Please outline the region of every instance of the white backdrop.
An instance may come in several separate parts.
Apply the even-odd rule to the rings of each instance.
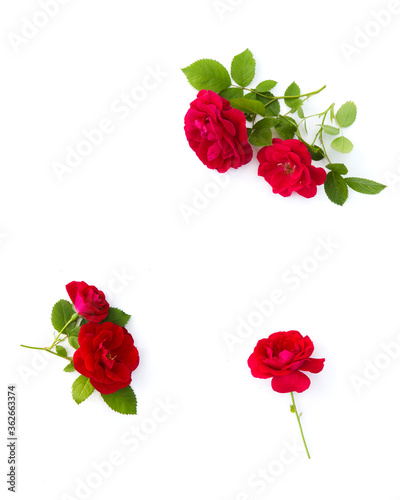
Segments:
[[[130,2],[126,0],[49,1],[3,0],[0,7],[1,42],[0,255],[1,276],[3,471],[6,464],[6,391],[8,383],[18,384],[18,497],[25,500],[136,498],[140,499],[281,500],[332,500],[340,497],[398,500],[400,329],[398,313],[400,168],[397,111],[400,2],[385,0],[290,1],[228,0]],[[307,111],[316,112],[351,99],[358,105],[358,118],[347,134],[356,147],[346,161],[352,174],[390,185],[380,196],[366,196],[352,192],[344,208],[333,205],[321,190],[315,199],[273,196],[270,186],[257,175],[257,160],[226,176],[212,175],[189,148],[183,132],[183,117],[196,94],[180,70],[200,58],[214,58],[229,67],[232,57],[248,47],[257,59],[256,81],[276,79],[281,93],[294,80],[307,92],[328,85],[326,90],[307,104]],[[65,283],[80,279],[106,290],[110,303],[133,315],[128,326],[142,357],[132,383],[138,399],[138,416],[116,415],[95,395],[77,407],[69,391],[76,374],[64,373],[61,359],[20,348],[19,343],[44,346],[52,332],[50,314],[53,303],[66,296]],[[252,378],[246,362],[257,340],[279,330],[297,329],[315,342],[315,357],[326,357],[325,370],[312,376],[311,389],[296,397],[312,459],[306,459],[295,417],[289,410],[290,396],[272,392],[270,382]],[[87,134],[98,143],[78,158],[75,152]],[[74,166],[57,177],[53,164],[67,161]],[[322,243],[329,248],[318,262],[313,256]],[[261,320],[253,320],[261,302],[268,310]],[[184,205],[197,209],[186,221],[181,212]],[[278,305],[269,302],[278,288],[284,298]],[[227,334],[238,341],[229,349]],[[300,265],[303,278],[292,279]],[[123,102],[132,93],[131,107]],[[2,492],[8,491],[4,474]]]

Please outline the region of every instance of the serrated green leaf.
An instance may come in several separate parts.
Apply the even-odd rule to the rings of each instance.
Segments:
[[[350,153],[353,149],[353,145],[351,141],[345,137],[342,136],[335,139],[331,144],[331,146],[334,150],[344,154],[346,154]]]
[[[272,132],[271,128],[275,125],[274,124],[275,119],[271,118],[265,118],[255,123],[253,131],[249,137],[249,141],[252,145],[260,147],[266,146],[272,144]]]
[[[366,179],[354,177],[349,177],[344,179],[348,186],[352,189],[360,193],[373,195],[374,194],[378,194],[388,186]]]
[[[117,308],[111,307],[110,306],[109,311],[107,317],[100,323],[111,322],[118,325],[122,327],[125,327],[131,317],[132,316],[125,313],[125,312]]]
[[[63,357],[67,357],[67,353],[66,349],[62,346],[61,345],[57,345],[56,347],[56,351],[58,355]]]
[[[277,133],[283,140],[292,139],[297,131],[297,124],[292,118],[283,116],[282,115],[277,122],[274,127]]]
[[[255,99],[249,99],[245,97],[240,98],[236,98],[229,101],[232,107],[241,111],[245,113],[254,114],[258,114],[264,117],[265,113],[265,108],[263,104]]]
[[[68,341],[69,343],[74,349],[78,349],[79,348],[79,344],[78,337],[72,336],[68,336]]]
[[[292,83],[286,90],[284,95],[287,96],[299,96],[300,94],[300,89],[298,85],[294,82],[292,82]],[[284,99],[285,104],[290,108],[298,107],[298,102],[301,101],[298,97],[289,97]]]
[[[301,107],[297,109],[297,113],[299,117],[299,118],[304,119],[305,115],[304,116],[304,112],[302,108],[303,107]]]
[[[229,88],[220,92],[219,93],[220,96],[228,100],[236,98],[243,97],[243,90],[239,88],[236,88],[232,87],[230,88]]]
[[[68,372],[74,372],[75,370],[74,365],[72,360],[64,369],[63,371]]]
[[[278,116],[280,112],[280,104],[278,100],[275,100],[275,96],[270,92],[266,92],[265,91],[264,96],[258,95],[256,95],[256,99],[263,103],[265,106],[265,116]]]
[[[334,203],[341,206],[344,204],[348,197],[348,188],[346,183],[343,177],[339,173],[332,171],[327,174],[326,180],[324,184],[325,191],[329,199]]]
[[[68,334],[69,336],[78,337],[81,326],[80,324],[79,326],[77,326],[72,329],[71,330]]]
[[[86,400],[93,392],[94,388],[90,382],[89,378],[82,375],[80,375],[74,382],[72,386],[72,396],[78,405],[79,404]]]
[[[182,69],[183,72],[186,76],[190,84],[197,90],[211,90],[218,93],[219,92],[226,89],[231,86],[231,79],[227,70],[222,64],[217,61],[210,59],[201,59],[187,67]]]
[[[338,163],[332,163],[325,165],[326,168],[333,171],[337,172],[339,174],[344,175],[348,173],[348,169],[347,168],[344,164]]]
[[[356,118],[357,112],[357,108],[353,101],[348,101],[340,107],[336,114],[336,120],[338,124],[342,127],[347,127],[353,124]]]
[[[310,152],[311,156],[314,161],[318,161],[324,158],[325,158],[325,154],[323,150],[323,149],[318,146],[309,144],[304,141],[301,141],[306,145],[309,152]]]
[[[248,86],[252,81],[255,75],[255,69],[256,63],[254,58],[250,50],[246,48],[246,50],[239,54],[234,57],[231,64],[231,75],[233,79],[236,83],[242,87]]]
[[[136,397],[133,390],[130,386],[128,386],[115,392],[110,394],[101,394],[102,398],[110,408],[119,413],[124,414],[137,414],[137,404]]]
[[[340,129],[337,128],[329,125],[323,125],[321,126],[324,132],[330,135],[337,135],[340,133]]]
[[[52,324],[56,331],[60,332],[63,330],[63,333],[69,333],[73,329],[76,324],[76,321],[71,322],[64,330],[63,329],[71,318],[76,312],[73,307],[71,303],[67,301],[62,299],[57,302],[53,307],[51,315],[51,320]]]
[[[270,91],[273,88],[277,85],[277,82],[273,80],[266,80],[261,82],[257,85],[255,90],[262,93]]]

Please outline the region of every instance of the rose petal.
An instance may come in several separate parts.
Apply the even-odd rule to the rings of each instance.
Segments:
[[[304,371],[308,371],[312,373],[319,373],[324,367],[325,358],[319,359],[314,358],[310,358],[306,360],[305,360],[301,366],[301,370]]]
[[[294,371],[289,374],[282,376],[276,376],[272,378],[271,385],[272,389],[277,392],[281,393],[296,392],[300,393],[303,392],[309,388],[311,382],[307,375],[298,371]]]

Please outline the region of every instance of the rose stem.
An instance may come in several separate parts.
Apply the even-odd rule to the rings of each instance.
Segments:
[[[40,347],[36,347],[24,345],[21,344],[20,346],[26,348],[30,349],[43,350],[47,352],[62,358],[62,359],[66,359],[72,361],[72,358],[70,357],[66,357],[62,356],[55,352],[50,350],[50,348],[43,347],[45,348]]]
[[[64,326],[55,339],[49,349],[51,349],[56,343],[58,339],[68,325],[72,322],[79,318],[79,314],[78,313],[74,313],[70,319]]]
[[[50,353],[63,358],[66,359],[73,359],[71,358],[66,358],[52,351],[51,350],[57,342],[58,339],[68,325],[72,322],[79,318],[79,314],[78,313],[74,313],[68,322],[66,323],[57,336],[50,347],[43,347],[45,348],[39,347],[35,347],[23,345],[20,346],[31,349],[44,350]],[[62,340],[65,340],[66,336],[65,338]]]
[[[308,449],[303,432],[300,420],[300,418],[298,414],[294,398],[294,396],[293,392],[291,392],[291,396],[293,405],[297,419],[299,425],[302,438],[307,454],[307,455],[309,459],[311,458],[309,453]]]

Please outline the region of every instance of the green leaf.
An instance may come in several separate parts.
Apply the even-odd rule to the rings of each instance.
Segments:
[[[255,123],[253,131],[249,137],[249,141],[252,145],[261,147],[273,144],[272,143],[272,131],[271,129],[274,125],[274,118],[265,118]]]
[[[291,139],[294,137],[295,133],[297,130],[297,124],[292,118],[288,117],[282,116],[279,120],[275,125],[275,129],[279,136],[284,140]]]
[[[70,336],[77,337],[78,337],[81,326],[80,324],[79,326],[75,327],[70,331],[68,335]]]
[[[341,206],[344,204],[348,197],[348,188],[346,183],[343,177],[339,173],[332,171],[327,174],[326,180],[324,185],[325,191],[328,197],[332,202]]]
[[[64,327],[76,312],[73,307],[71,303],[67,301],[62,299],[56,303],[53,307],[51,315],[51,320],[52,324],[56,331],[61,332]],[[75,327],[76,321],[74,321],[63,330],[63,332],[68,333]]]
[[[339,174],[344,175],[348,173],[348,169],[347,168],[344,164],[338,163],[332,163],[325,165],[326,168],[333,171],[337,172]]]
[[[254,97],[265,105],[265,116],[278,116],[280,112],[280,104],[278,100],[275,100],[275,96],[270,92],[265,92],[265,96],[257,95]]]
[[[252,81],[255,75],[255,69],[256,63],[254,58],[250,50],[246,48],[246,50],[239,54],[234,57],[232,61],[231,68],[231,74],[233,79],[239,86],[244,87],[248,86]]]
[[[305,115],[304,116],[304,112],[302,108],[303,107],[301,107],[297,109],[297,113],[299,117],[299,118],[304,119]]]
[[[357,108],[353,101],[348,101],[340,107],[336,114],[336,120],[338,124],[342,127],[348,127],[353,124],[356,118],[357,112]]]
[[[72,336],[68,336],[68,341],[69,343],[74,349],[78,349],[79,348],[79,344],[78,337]]]
[[[348,186],[352,189],[360,193],[367,194],[371,195],[380,193],[386,186],[382,184],[366,179],[354,177],[349,177],[344,179]]]
[[[68,372],[74,372],[75,370],[74,365],[72,360],[64,369],[63,371]]]
[[[66,349],[62,346],[57,344],[56,349],[57,354],[63,357],[67,357],[67,353]]]
[[[245,96],[241,98],[237,98],[230,100],[230,103],[233,108],[238,109],[244,113],[257,114],[264,116],[265,114],[265,109],[264,105],[260,102],[256,100],[246,98]]]
[[[287,96],[299,96],[300,94],[300,89],[298,85],[294,82],[292,82],[292,83],[286,90],[284,95]],[[296,108],[299,106],[299,102],[301,103],[300,106],[302,105],[302,101],[297,97],[291,97],[289,98],[285,98],[284,101],[286,105],[290,108]]]
[[[329,125],[323,125],[321,126],[324,132],[331,135],[338,135],[340,131],[341,130],[337,128]]]
[[[231,81],[229,74],[226,68],[217,61],[210,59],[201,59],[187,67],[182,69],[183,72],[186,76],[189,82],[195,89],[200,90],[204,89],[207,90],[211,90],[217,93],[230,87]]]
[[[86,400],[93,392],[94,388],[90,382],[89,378],[82,375],[80,375],[74,382],[72,386],[72,396],[78,405],[79,404]]]
[[[276,86],[277,82],[273,80],[266,80],[264,81],[259,83],[256,88],[255,90],[262,93],[269,91]]]
[[[101,394],[102,398],[111,409],[122,414],[137,414],[137,404],[136,397],[133,390],[130,386],[128,386],[115,392],[110,394]]]
[[[298,109],[300,109],[303,104],[303,101],[300,99],[295,102],[290,111],[291,115],[292,114],[296,113]]]
[[[307,144],[307,143],[303,141],[311,155],[311,156],[314,161],[318,161],[324,158],[325,158],[325,154],[322,148],[318,146],[314,145]]]
[[[118,308],[110,307],[109,310],[107,317],[100,323],[111,322],[118,325],[122,327],[125,327],[131,317],[131,315],[126,314],[126,313],[119,309]]]
[[[233,88],[229,88],[220,92],[219,93],[220,96],[228,100],[236,98],[243,97],[243,90],[239,88],[235,88],[231,87]]]
[[[345,137],[342,136],[337,138],[331,143],[331,147],[335,150],[341,153],[345,154],[350,153],[353,149],[353,145],[351,141]]]

